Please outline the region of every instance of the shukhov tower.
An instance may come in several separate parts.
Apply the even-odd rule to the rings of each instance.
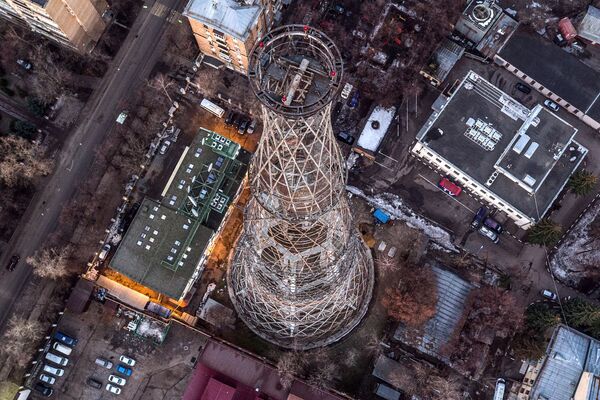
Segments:
[[[337,341],[353,329],[366,313],[373,286],[373,260],[353,222],[345,193],[346,169],[331,128],[331,101],[336,96],[342,77],[342,61],[338,49],[328,37],[319,31],[305,26],[289,25],[271,31],[253,48],[249,62],[249,78],[253,91],[262,104],[264,132],[250,167],[249,178],[252,196],[245,211],[244,230],[238,242],[228,273],[229,294],[239,315],[257,335],[280,346],[301,349],[318,347]]]

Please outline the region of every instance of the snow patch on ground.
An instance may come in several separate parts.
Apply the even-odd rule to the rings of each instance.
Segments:
[[[353,186],[348,185],[346,188],[348,192],[364,199],[371,205],[381,209],[390,215],[391,219],[405,222],[408,226],[421,231],[433,241],[433,244],[438,246],[445,251],[458,252],[458,250],[453,244],[449,233],[443,229],[427,221],[407,206],[399,196],[393,194],[387,193],[378,194],[373,196],[368,196],[361,190]]]
[[[580,220],[569,233],[556,252],[550,261],[550,267],[555,275],[562,281],[573,285],[577,285],[581,279],[591,272],[589,267],[600,266],[600,241],[591,239],[588,232],[590,224],[597,218],[600,213],[600,202],[597,202]]]
[[[154,339],[156,342],[161,343],[164,341],[166,334],[164,327],[158,323],[148,319],[142,319],[139,324],[136,330],[137,334],[143,337]]]

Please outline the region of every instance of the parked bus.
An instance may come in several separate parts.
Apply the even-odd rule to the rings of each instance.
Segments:
[[[499,378],[498,380],[497,378],[494,396],[493,400],[502,400],[504,399],[505,387],[505,380],[501,378]]]
[[[207,99],[203,99],[200,104],[201,107],[212,113],[220,118],[222,118],[225,112],[225,110]]]

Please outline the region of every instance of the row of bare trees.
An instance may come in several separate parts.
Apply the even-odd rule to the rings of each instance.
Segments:
[[[0,347],[0,351],[7,359],[6,361],[8,365],[16,365],[20,367],[26,366],[31,357],[32,348],[43,335],[43,330],[41,322],[29,320],[18,316],[14,316],[8,321],[6,329],[3,335]]]

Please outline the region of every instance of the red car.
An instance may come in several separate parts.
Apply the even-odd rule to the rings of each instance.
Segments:
[[[438,185],[444,192],[451,196],[455,197],[459,195],[462,191],[462,189],[457,185],[451,181],[447,178],[442,178]]]

